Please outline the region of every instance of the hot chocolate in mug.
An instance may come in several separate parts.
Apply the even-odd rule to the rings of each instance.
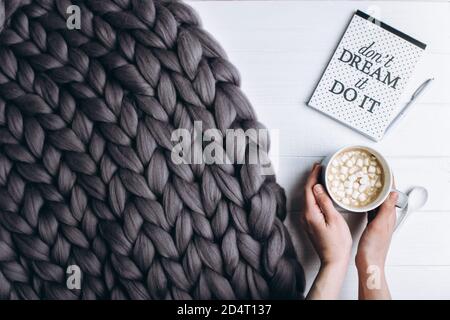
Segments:
[[[389,195],[391,191],[397,192],[399,196],[396,205],[399,208],[405,208],[408,203],[408,196],[404,193],[394,188],[393,185],[394,181],[392,169],[387,161],[378,151],[366,146],[349,146],[340,149],[327,157],[322,162],[322,181],[328,193],[332,199],[337,205],[346,210],[352,212],[366,212],[374,209],[381,205]]]

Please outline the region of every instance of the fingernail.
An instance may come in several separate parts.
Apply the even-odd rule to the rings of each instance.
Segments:
[[[313,188],[313,192],[317,195],[322,194],[324,191],[324,189],[322,185],[318,184],[316,184]]]
[[[398,198],[398,193],[396,192],[391,192],[390,195],[390,199],[394,201],[396,201]]]

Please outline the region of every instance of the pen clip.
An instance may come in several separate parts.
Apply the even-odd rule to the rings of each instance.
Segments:
[[[421,93],[429,84],[430,82],[434,80],[434,78],[429,78],[420,85],[415,91],[412,95],[410,101],[414,101]]]
[[[384,132],[385,134],[390,130],[391,130],[394,125],[405,115],[407,110],[414,102],[417,98],[423,91],[434,79],[435,78],[430,78],[423,82],[415,91],[412,95],[409,101],[403,107],[397,115],[386,128]]]

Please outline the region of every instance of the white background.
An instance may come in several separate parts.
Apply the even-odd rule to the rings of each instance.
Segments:
[[[421,211],[413,214],[393,240],[387,263],[387,276],[394,299],[450,299],[450,1],[312,1],[188,1],[199,13],[205,27],[221,44],[227,52],[231,61],[240,71],[243,82],[243,90],[251,101],[261,122],[271,129],[279,129],[278,181],[287,191],[289,207],[288,226],[292,233],[297,251],[306,273],[308,290],[317,272],[318,258],[299,228],[298,219],[302,188],[306,173],[314,163],[343,145],[362,144],[374,147],[386,155],[393,166],[398,188],[405,191],[415,185],[424,185],[430,192],[429,202]],[[426,52],[413,75],[402,100],[405,101],[419,84],[429,77],[435,77],[435,81],[396,129],[380,143],[374,143],[309,108],[305,105],[355,9],[360,9],[428,44]],[[352,260],[341,296],[344,300],[357,298],[357,274]],[[364,221],[362,216],[345,214],[356,241]]]

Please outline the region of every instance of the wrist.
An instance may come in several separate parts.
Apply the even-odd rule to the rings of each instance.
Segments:
[[[343,263],[343,261],[323,262],[322,260],[321,264],[320,269],[308,294],[307,297],[308,300],[331,300],[338,299],[345,277],[347,270],[348,264]]]
[[[349,259],[339,259],[341,260],[331,261],[321,261],[321,266],[319,267],[323,270],[325,269],[327,270],[342,271],[346,271],[348,267],[349,261]]]
[[[366,272],[369,267],[375,266],[379,268],[380,270],[384,271],[384,268],[385,264],[384,259],[372,258],[368,258],[368,257],[357,254],[355,258],[355,264],[358,271],[359,272]]]

